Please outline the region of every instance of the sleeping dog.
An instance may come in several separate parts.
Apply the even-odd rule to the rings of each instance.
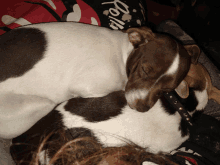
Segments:
[[[78,23],[68,22],[55,22],[51,23],[46,23],[29,25],[12,30],[4,35],[0,36],[0,65],[1,69],[0,80],[0,136],[7,138],[15,137],[26,131],[40,119],[49,113],[57,104],[76,97],[102,97],[114,91],[125,90],[126,99],[130,107],[139,111],[144,112],[153,107],[163,91],[169,91],[175,89],[187,74],[191,63],[196,63],[200,52],[199,48],[195,45],[183,46],[169,36],[154,33],[147,27],[132,28],[122,31],[114,31],[106,28]]]
[[[74,98],[59,105],[51,112],[34,125],[33,127],[23,134],[12,141],[11,151],[13,158],[17,161],[23,160],[24,161],[30,162],[33,152],[36,151],[40,143],[45,139],[42,139],[52,132],[60,130],[66,131],[70,139],[92,136],[104,147],[109,146],[122,146],[128,143],[133,143],[144,148],[148,151],[156,153],[161,152],[170,152],[176,148],[189,138],[189,129],[186,123],[180,116],[176,109],[171,106],[166,99],[162,96],[148,112],[139,112],[130,108],[128,105],[123,91],[116,91],[104,97],[96,98]],[[211,79],[207,71],[200,63],[196,65],[191,65],[190,70],[180,86],[182,86],[176,94],[179,100],[192,116],[195,112],[203,109],[206,105],[209,99],[213,99],[220,103],[219,95],[220,93],[218,89],[212,86]],[[59,136],[55,135],[47,141],[49,141],[43,150],[41,155],[44,156],[47,150],[47,158],[51,158],[56,151],[65,143],[58,143],[63,139]],[[187,95],[187,98],[182,98],[178,96]],[[55,140],[55,144],[49,142]],[[40,160],[44,160],[42,156]]]

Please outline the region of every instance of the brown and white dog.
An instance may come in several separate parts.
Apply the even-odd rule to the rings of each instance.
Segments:
[[[183,46],[170,37],[160,34],[155,34],[148,27],[133,28],[123,31],[114,31],[106,28],[83,24],[70,22],[55,22],[51,23],[46,23],[29,25],[15,29],[1,36],[0,37],[0,67],[1,71],[0,78],[0,137],[10,138],[17,136],[31,127],[40,119],[47,114],[58,104],[62,102],[78,96],[86,98],[91,97],[99,97],[104,96],[114,91],[125,89],[126,98],[130,107],[134,108],[142,112],[149,110],[156,102],[160,96],[160,92],[174,90],[184,78],[188,72],[191,62],[196,62],[200,53],[199,48],[195,45],[187,46]]]
[[[188,126],[180,116],[176,109],[172,107],[166,99],[162,96],[148,112],[139,112],[130,108],[127,103],[125,97],[125,93],[122,91],[116,91],[104,97],[98,98],[74,98],[61,104],[38,122],[30,129],[26,132],[12,141],[11,152],[16,162],[20,162],[22,159],[24,165],[29,163],[33,157],[33,154],[38,148],[44,139],[53,132],[57,132],[59,130],[66,131],[67,137],[63,137],[56,133],[50,138],[41,153],[41,162],[44,162],[45,155],[47,155],[47,161],[69,140],[73,140],[84,137],[92,137],[104,147],[113,147],[126,145],[128,143],[133,143],[144,148],[148,151],[156,153],[161,152],[169,152],[175,149],[189,138],[189,130]],[[209,99],[213,99],[219,103],[220,103],[220,91],[216,88],[212,86],[211,79],[205,68],[200,64],[196,65],[192,64],[190,70],[178,89],[176,96],[190,114],[191,116],[197,111],[202,110],[206,105]],[[185,99],[178,96],[186,97]]]

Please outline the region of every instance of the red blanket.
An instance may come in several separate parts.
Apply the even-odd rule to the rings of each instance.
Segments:
[[[131,0],[99,0],[95,1],[85,0],[8,0],[3,2],[0,7],[0,35],[14,28],[25,25],[29,24],[45,22],[66,21],[82,22],[83,23],[91,24],[108,27],[112,29],[122,29],[127,28],[131,26],[142,26],[145,22],[144,9],[142,5],[142,0],[134,2]]]

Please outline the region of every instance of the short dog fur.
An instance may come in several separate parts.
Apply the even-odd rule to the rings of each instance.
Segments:
[[[13,144],[11,150],[13,157],[18,161],[24,158],[30,161],[32,155],[26,153],[31,153],[36,150],[39,145],[43,140],[43,137],[47,137],[52,132],[56,132],[60,130],[65,131],[70,138],[71,139],[82,137],[92,137],[98,141],[103,147],[110,146],[122,146],[130,143],[138,145],[144,148],[148,151],[156,153],[161,152],[170,152],[176,148],[189,138],[189,130],[188,126],[180,116],[176,109],[172,107],[166,99],[162,96],[148,112],[139,112],[130,108],[126,101],[124,91],[116,91],[104,97],[96,98],[74,98],[66,102],[62,103],[25,133],[12,140]],[[203,109],[206,105],[209,99],[213,99],[219,103],[220,103],[219,97],[214,96],[219,95],[220,91],[216,88],[212,86],[211,79],[207,71],[200,63],[196,65],[192,65],[186,77],[183,81],[177,88],[178,89],[176,95],[180,101],[192,116],[195,112]],[[47,154],[48,158],[52,157],[55,152],[50,149],[56,147],[54,146],[46,145],[43,152],[48,151]],[[54,135],[49,140],[59,140],[60,136]],[[56,144],[57,150],[63,145]]]
[[[75,97],[102,97],[114,91],[125,90],[126,99],[130,107],[142,112],[147,111],[154,106],[163,91],[170,91],[176,88],[186,75],[189,70],[191,63],[196,63],[200,52],[197,45],[183,46],[169,36],[154,33],[147,27],[132,28],[122,31],[115,31],[102,27],[70,22],[53,22],[51,23],[45,23],[29,25],[12,30],[0,36],[0,65],[1,69],[0,84],[0,136],[7,138],[15,137],[26,131],[40,119],[49,113],[57,104]]]

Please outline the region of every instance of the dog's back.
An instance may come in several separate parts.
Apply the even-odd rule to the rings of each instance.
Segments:
[[[160,152],[158,151],[168,152],[176,148],[189,138],[189,134],[187,124],[181,118],[176,109],[172,108],[164,97],[161,97],[150,111],[142,113],[131,109],[127,104],[123,91],[119,91],[110,94],[105,97],[97,98],[75,98],[61,104],[50,113],[42,119],[28,131],[17,138],[13,139],[13,144],[11,147],[11,152],[15,160],[18,161],[22,159],[31,160],[32,156],[30,153],[37,150],[37,148],[44,138],[52,132],[56,132],[60,130],[66,133],[67,139],[74,139],[80,137],[86,137],[90,136],[93,137],[104,146],[122,146],[127,144],[125,143],[134,143],[152,152]],[[177,95],[178,98],[187,109],[189,112],[193,113],[196,108],[201,107],[200,104],[207,103],[208,96],[200,97],[198,99],[198,94],[192,89],[190,89],[190,96],[186,99],[182,99]],[[50,137],[49,141],[59,141],[60,136],[56,134]],[[51,146],[43,149],[49,151],[48,158],[52,157],[54,153],[49,150]],[[62,141],[59,146],[56,142],[57,151],[62,145]],[[16,143],[25,143],[25,145],[16,145]],[[206,91],[201,94],[207,95]],[[63,140],[63,144],[68,141]]]

